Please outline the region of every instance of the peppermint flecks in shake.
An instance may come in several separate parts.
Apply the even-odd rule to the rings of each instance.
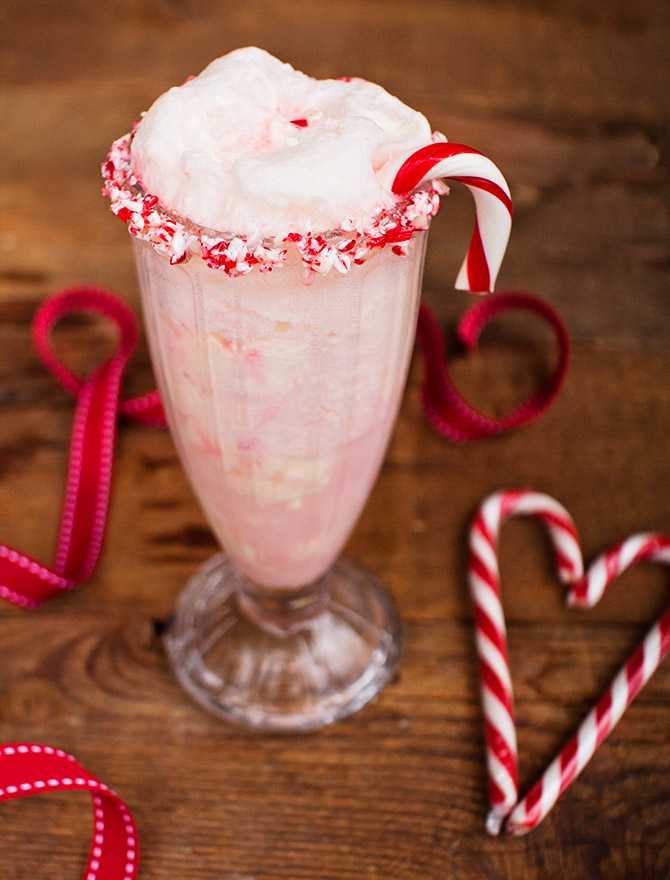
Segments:
[[[256,48],[240,49],[211,63],[199,76],[159,97],[121,148],[115,144],[107,170],[114,209],[136,234],[135,250],[153,359],[169,422],[193,486],[221,543],[252,580],[267,587],[300,586],[320,577],[338,554],[361,510],[380,465],[402,393],[413,338],[426,225],[440,202],[432,186],[408,200],[394,195],[378,181],[378,172],[390,161],[432,142],[428,121],[379,87],[363,80],[314,80]]]

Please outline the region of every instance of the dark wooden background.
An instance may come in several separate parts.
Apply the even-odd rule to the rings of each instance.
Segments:
[[[508,176],[516,206],[515,227],[498,287],[533,290],[560,309],[575,346],[569,381],[558,403],[539,423],[503,438],[466,447],[451,446],[428,428],[418,405],[419,358],[415,363],[388,459],[347,550],[390,583],[406,622],[407,648],[399,676],[374,705],[327,730],[303,737],[254,735],[208,717],[179,690],[166,663],[159,632],[185,579],[216,548],[166,435],[126,426],[121,433],[108,543],[93,581],[35,614],[0,607],[0,740],[38,740],[66,748],[123,796],[137,819],[142,849],[141,880],[451,880],[477,878],[670,878],[670,662],[663,665],[580,778],[537,831],[521,840],[485,836],[486,782],[471,614],[466,588],[465,534],[476,506],[490,490],[523,485],[556,495],[577,519],[587,559],[636,530],[670,531],[668,478],[670,421],[669,8],[662,0],[504,0],[379,0],[206,2],[202,0],[7,0],[3,3],[0,164],[0,539],[48,561],[53,548],[72,405],[41,367],[30,345],[29,324],[37,303],[55,289],[83,281],[112,287],[138,304],[127,232],[101,199],[98,167],[109,145],[158,94],[232,48],[256,43],[314,76],[360,75],[378,82],[427,115],[433,127],[492,156]],[[501,560],[518,712],[522,786],[530,784],[574,728],[668,599],[668,571],[647,565],[627,575],[593,612],[566,611],[540,529],[517,520],[505,528]],[[0,876],[5,880],[79,878],[85,864],[90,818],[86,796],[72,794],[7,803],[0,807]],[[487,331],[484,349],[468,359],[453,353],[453,372],[461,387],[491,414],[501,412],[535,385],[551,364],[553,347],[537,322],[506,318]],[[424,295],[449,329],[470,298],[451,289],[473,222],[470,195],[456,186],[432,229]],[[56,333],[59,349],[72,365],[91,366],[112,341],[106,325],[70,322]],[[146,390],[153,383],[145,349],[132,362],[126,390]]]

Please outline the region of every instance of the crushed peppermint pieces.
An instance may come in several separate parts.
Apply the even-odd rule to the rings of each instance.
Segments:
[[[279,243],[262,241],[257,237],[225,236],[180,220],[161,204],[157,196],[145,192],[130,168],[131,131],[112,144],[106,161],[101,167],[104,180],[103,194],[110,198],[111,209],[128,227],[131,234],[147,242],[175,264],[184,262],[194,255],[200,256],[208,266],[221,270],[233,277],[247,274],[255,268],[262,272],[269,272],[287,262],[289,247],[295,248],[306,268],[323,275],[334,269],[344,275],[354,265],[361,264],[388,243],[394,253],[400,256],[406,254],[409,240],[415,232],[426,229],[432,216],[440,209],[440,196],[449,190],[439,179],[412,193],[391,209],[383,209],[371,218],[363,221],[351,218],[343,222],[340,228],[325,235],[290,233]],[[299,126],[307,125],[309,121],[300,119],[293,122]]]

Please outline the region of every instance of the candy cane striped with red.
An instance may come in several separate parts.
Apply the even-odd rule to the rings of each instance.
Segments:
[[[647,561],[670,564],[670,549],[668,537],[653,533],[641,533],[628,538],[604,553],[593,562],[584,576],[571,588],[567,601],[570,606],[584,608],[591,608],[602,598],[611,581],[636,564]]]
[[[73,757],[62,750],[36,743],[12,743],[0,745],[0,801],[42,794],[52,791],[85,790],[90,792],[94,817],[94,827],[87,865],[82,880],[136,880],[139,862],[139,847],[136,827],[130,811],[116,793],[98,780]]]
[[[475,611],[476,642],[480,668],[491,808],[485,825],[490,834],[497,834],[505,818],[516,804],[518,796],[517,750],[513,703],[513,694],[508,662],[506,629],[502,605],[497,550],[500,529],[505,520],[514,515],[530,515],[540,520],[547,529],[553,545],[560,579],[568,585],[581,577],[583,570],[582,556],[574,523],[565,508],[547,495],[523,490],[507,490],[490,495],[480,507],[475,517],[470,534],[469,584]]]
[[[548,767],[540,779],[514,809],[506,823],[506,831],[517,836],[527,833],[539,824],[567,788],[578,776],[603,741],[670,650],[670,607],[648,633],[630,658],[617,674],[607,690],[560,753]],[[569,604],[588,609],[597,603],[613,580],[634,564],[647,561],[670,565],[670,538],[656,534],[641,534],[632,536],[598,558],[590,567],[583,578],[573,586],[568,598]]]
[[[446,179],[463,183],[469,188],[475,200],[476,216],[474,231],[467,254],[457,278],[456,288],[481,293],[492,291],[504,256],[510,234],[513,209],[507,182],[495,164],[479,152],[463,144],[435,142],[418,150],[406,158],[395,175],[391,188],[395,194],[404,194],[431,180]]]

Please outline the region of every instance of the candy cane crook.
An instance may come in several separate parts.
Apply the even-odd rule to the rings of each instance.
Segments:
[[[485,825],[490,834],[498,834],[504,820],[517,803],[518,793],[517,747],[512,688],[508,662],[506,629],[501,599],[500,578],[497,557],[498,540],[500,529],[505,520],[514,515],[522,514],[535,516],[547,527],[555,552],[560,580],[569,585],[581,578],[583,568],[582,557],[574,523],[565,508],[547,495],[523,490],[507,490],[490,495],[479,508],[470,532],[469,583],[475,610],[476,642],[480,667],[491,810]]]
[[[474,231],[467,254],[457,278],[456,288],[481,293],[492,292],[509,239],[513,209],[508,186],[502,174],[494,163],[476,150],[459,143],[435,142],[418,150],[405,159],[395,176],[391,188],[395,194],[407,193],[424,183],[440,178],[461,182],[469,188],[475,200],[476,216]]]

